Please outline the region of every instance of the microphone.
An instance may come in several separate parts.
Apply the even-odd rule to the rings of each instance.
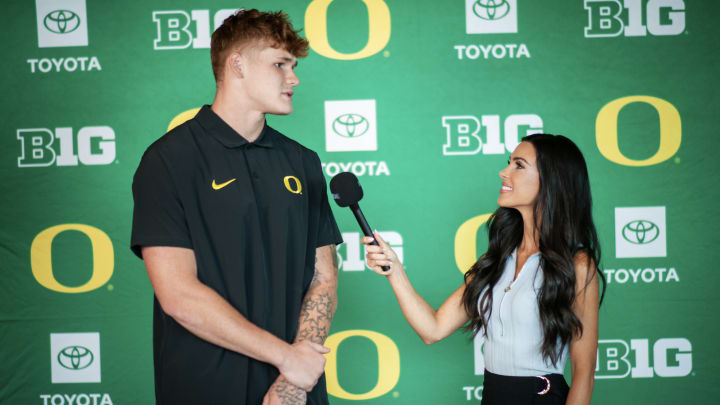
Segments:
[[[341,207],[349,207],[353,213],[362,230],[363,235],[373,237],[372,245],[379,245],[374,238],[370,227],[358,203],[363,197],[363,191],[358,179],[352,172],[342,172],[333,177],[330,182],[330,188],[332,196],[336,203]],[[384,271],[390,271],[390,266],[381,266]]]

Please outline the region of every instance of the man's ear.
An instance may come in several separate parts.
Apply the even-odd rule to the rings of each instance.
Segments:
[[[243,72],[243,68],[242,61],[240,55],[236,53],[232,53],[228,58],[228,67],[236,74],[241,78],[243,78],[244,77]]]

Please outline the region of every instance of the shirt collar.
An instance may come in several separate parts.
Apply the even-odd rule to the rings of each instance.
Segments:
[[[204,105],[195,117],[202,127],[226,147],[231,148],[242,147],[248,145],[255,145],[268,148],[272,148],[273,144],[272,140],[273,130],[264,122],[260,136],[253,142],[249,142],[232,128],[207,105]]]

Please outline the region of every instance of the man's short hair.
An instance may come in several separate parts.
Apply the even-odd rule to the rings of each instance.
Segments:
[[[212,35],[211,42],[211,59],[213,71],[216,81],[221,80],[225,61],[229,54],[255,42],[265,43],[267,46],[284,49],[296,57],[301,58],[307,56],[309,43],[306,39],[302,38],[290,23],[287,15],[281,11],[275,12],[261,12],[256,9],[246,10],[241,9],[224,20],[223,24],[216,29]]]

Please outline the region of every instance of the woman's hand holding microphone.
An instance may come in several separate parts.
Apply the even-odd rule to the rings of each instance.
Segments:
[[[366,245],[366,264],[376,273],[390,278],[404,273],[404,269],[397,255],[394,251],[382,238],[376,230],[373,234],[378,245],[371,244],[373,241],[373,237],[366,236],[361,239],[361,242]],[[387,266],[391,268],[387,271],[383,271],[382,266]]]

